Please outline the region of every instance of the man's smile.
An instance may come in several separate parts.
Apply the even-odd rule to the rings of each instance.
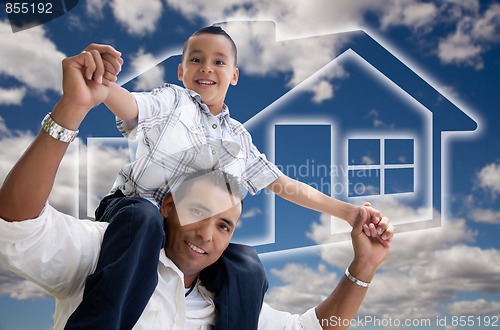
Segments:
[[[193,244],[189,242],[185,241],[183,242],[193,251],[199,254],[207,254],[207,252]]]

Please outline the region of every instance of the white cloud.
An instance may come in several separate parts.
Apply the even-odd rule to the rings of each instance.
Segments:
[[[477,177],[477,182],[478,186],[485,189],[490,192],[495,196],[500,192],[500,163],[491,163],[484,167],[478,172]]]
[[[438,10],[435,4],[431,3],[423,3],[412,1],[392,1],[392,3],[387,6],[387,11],[383,13],[380,21],[382,29],[386,29],[392,26],[397,26],[399,25],[417,29],[430,26],[428,24],[435,22]]]
[[[380,119],[380,114],[377,110],[373,109],[369,111],[367,115],[362,118],[367,119],[371,119],[373,127],[379,127],[392,128],[396,125],[394,123],[390,124],[387,123]]]
[[[500,43],[500,5],[496,3],[492,3],[485,12],[481,14],[478,9],[469,11],[466,15],[461,17],[457,22],[455,31],[451,33],[439,43],[438,50],[438,55],[443,63],[449,63],[462,64],[472,66],[478,69],[482,69],[484,65],[481,55],[493,45]]]
[[[128,145],[126,139],[119,139],[119,142],[114,139],[105,139],[96,139],[95,142],[88,142],[87,151],[87,159],[85,166],[81,166],[82,173],[88,169],[88,185],[86,191],[82,191],[82,198],[89,194],[90,203],[88,213],[93,218],[94,212],[103,196],[107,195],[110,191],[119,171],[123,165],[127,164],[130,160]]]
[[[29,300],[37,299],[48,298],[49,296],[44,290],[30,281],[28,281],[11,272],[0,265],[0,295],[8,295],[12,298],[21,300],[22,299],[31,299]]]
[[[163,9],[162,0],[143,0],[139,1],[133,0],[113,0],[110,4],[114,15],[118,22],[123,25],[129,34],[141,36],[156,31],[157,23],[161,16]],[[94,1],[95,5],[99,3]]]
[[[314,84],[312,91],[314,94],[314,96],[312,100],[313,102],[318,104],[325,100],[327,100],[333,98],[334,94],[333,86],[331,85],[329,81],[323,80],[316,84]]]
[[[500,224],[500,211],[493,210],[489,209],[473,209],[470,215],[472,220],[476,222],[492,224]]]
[[[32,133],[28,132],[14,132],[9,130],[5,124],[4,120],[0,116],[0,150],[2,150],[2,157],[0,157],[0,182],[3,182],[8,173],[15,163],[20,157],[24,151],[30,144],[34,137]]]
[[[62,78],[61,67],[61,62],[65,55],[57,50],[56,46],[48,37],[43,26],[39,26],[13,34],[7,21],[0,21],[0,33],[2,36],[2,46],[0,49],[0,73],[16,79],[20,83],[26,85],[32,89],[44,92],[48,90],[60,91]]]
[[[472,29],[472,33],[478,40],[487,41],[498,43],[500,40],[500,4],[494,2],[486,11],[483,16],[478,18],[474,24]]]
[[[245,219],[252,218],[258,215],[262,214],[262,210],[258,208],[254,207],[244,212],[243,213],[241,216],[242,219]]]
[[[77,215],[76,211],[78,203],[78,170],[79,164],[78,149],[76,144],[72,144],[69,149],[62,162],[58,171],[53,189],[49,199],[50,203],[60,210],[73,215]],[[35,136],[29,131],[13,131],[8,129],[4,122],[3,118],[0,118],[0,135],[0,148],[2,151],[2,156],[0,159],[0,182],[3,182],[14,165],[31,143]]]
[[[141,48],[136,55],[132,59],[131,67],[133,72],[141,73],[134,81],[134,89],[142,91],[153,90],[151,89],[161,86],[165,82],[164,77],[165,72],[163,67],[159,65],[155,65],[159,62],[152,54],[146,53]],[[144,73],[143,71],[147,69]]]
[[[85,3],[85,8],[88,15],[94,18],[102,18],[103,16],[103,11],[104,5],[108,2],[101,0],[87,0]]]
[[[454,33],[449,35],[439,43],[438,50],[438,55],[441,61],[446,64],[464,64],[473,66],[477,69],[481,69],[483,66],[482,58],[479,56],[483,51],[482,47],[474,42],[473,36],[471,36],[469,32],[465,31],[465,27],[471,23],[465,18],[457,27],[457,29]]]
[[[26,93],[26,88],[22,87],[20,88],[14,88],[8,89],[0,88],[0,105],[20,105]]]
[[[293,263],[289,263],[281,270],[271,269],[272,274],[277,277],[286,284],[283,286],[275,286],[266,295],[266,303],[276,308],[292,313],[302,313],[306,310],[316,305],[328,296],[338,281],[336,273],[330,272],[325,265],[318,265],[317,269],[313,269],[307,266]]]
[[[448,305],[447,309],[451,315],[474,315],[472,316],[481,315],[496,315],[500,314],[500,302],[494,301],[487,301],[483,299],[479,299],[474,301],[459,301],[452,303]]]
[[[373,160],[370,156],[363,156],[362,159],[362,164],[365,165],[371,165],[375,164],[374,158]]]

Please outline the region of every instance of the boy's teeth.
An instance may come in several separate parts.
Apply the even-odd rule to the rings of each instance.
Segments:
[[[202,80],[198,80],[198,83],[204,85],[211,85],[215,84],[214,82],[210,81]]]
[[[205,254],[206,252],[203,250],[192,244],[188,242],[187,241],[187,245],[194,251],[201,254]]]

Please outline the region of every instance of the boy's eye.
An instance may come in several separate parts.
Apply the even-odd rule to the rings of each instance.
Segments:
[[[202,61],[198,58],[193,58],[192,57],[191,62],[198,63]]]
[[[222,61],[218,60],[214,63],[217,65],[223,65],[226,64]]]

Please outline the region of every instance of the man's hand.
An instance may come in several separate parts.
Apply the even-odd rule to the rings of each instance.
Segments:
[[[360,209],[359,215],[355,220],[353,228],[351,232],[351,237],[355,255],[355,259],[359,259],[369,264],[376,269],[387,256],[395,230],[394,226],[390,225],[387,217],[381,217],[377,224],[374,223],[373,218],[373,214],[376,213],[369,203],[365,203]]]
[[[362,206],[356,207],[356,209],[350,213],[346,220],[354,229],[356,225],[360,220],[360,218],[364,219],[364,224],[362,228],[365,233],[367,237],[377,237],[380,242],[385,246],[389,246],[387,241],[389,237],[389,233],[384,233],[387,228],[387,219],[384,220],[384,218],[380,212],[371,206],[371,204],[367,202]]]
[[[116,50],[112,46],[91,44],[81,53],[63,60],[63,94],[61,102],[66,108],[70,108],[74,111],[81,111],[84,115],[92,108],[103,102],[107,97],[109,90],[109,86],[115,82],[120,71],[123,61],[121,57],[121,53]]]

